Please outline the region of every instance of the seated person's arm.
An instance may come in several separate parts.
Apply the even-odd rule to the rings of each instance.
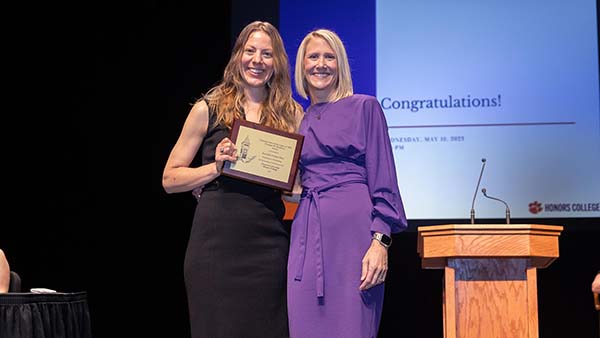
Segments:
[[[595,278],[592,283],[592,292],[596,293],[600,293],[600,271],[598,271],[595,277]]]
[[[10,268],[7,260],[3,251],[0,248],[0,293],[4,293],[8,292],[10,280]]]

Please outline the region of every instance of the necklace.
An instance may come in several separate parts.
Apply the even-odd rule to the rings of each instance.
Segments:
[[[315,112],[315,118],[318,120],[320,120],[322,115],[327,111],[330,105],[330,102],[328,102],[323,104],[322,109],[320,109],[320,111]]]

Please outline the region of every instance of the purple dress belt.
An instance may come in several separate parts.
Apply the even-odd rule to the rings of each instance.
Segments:
[[[366,184],[366,179],[351,178],[353,179],[342,180],[333,182],[319,186],[310,188],[304,187],[302,192],[301,199],[308,198],[311,204],[314,202],[317,215],[316,229],[314,238],[315,242],[316,257],[316,283],[317,297],[324,297],[324,287],[323,264],[321,230],[321,222],[319,202],[319,194],[332,188],[355,183]],[[302,280],[303,270],[306,254],[306,245],[308,233],[308,223],[310,220],[310,203],[306,217],[306,223],[302,224],[305,228],[300,231],[301,236],[299,242],[300,242],[299,251],[300,260],[296,270],[295,278],[294,279],[298,281]]]

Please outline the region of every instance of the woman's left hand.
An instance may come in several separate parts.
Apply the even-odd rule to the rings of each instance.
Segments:
[[[218,143],[215,152],[215,161],[217,168],[218,173],[221,173],[223,167],[224,161],[235,161],[237,158],[237,149],[235,145],[229,138],[225,137]]]
[[[384,282],[388,271],[388,258],[387,249],[376,240],[372,240],[371,245],[362,260],[362,266],[361,283],[359,289],[363,291]]]

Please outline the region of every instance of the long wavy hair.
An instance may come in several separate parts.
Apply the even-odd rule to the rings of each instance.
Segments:
[[[267,95],[261,106],[261,124],[285,131],[293,131],[297,130],[298,115],[303,113],[302,107],[292,96],[290,72],[288,57],[281,37],[277,29],[271,23],[260,21],[254,21],[246,26],[240,33],[235,42],[230,59],[225,69],[222,81],[206,93],[200,100],[206,100],[210,110],[216,114],[215,124],[223,124],[231,129],[234,119],[242,119],[244,115],[243,108],[243,103],[245,99],[244,88],[246,84],[243,75],[241,60],[245,45],[252,33],[258,31],[264,32],[271,38],[273,50],[273,73],[265,86]]]

